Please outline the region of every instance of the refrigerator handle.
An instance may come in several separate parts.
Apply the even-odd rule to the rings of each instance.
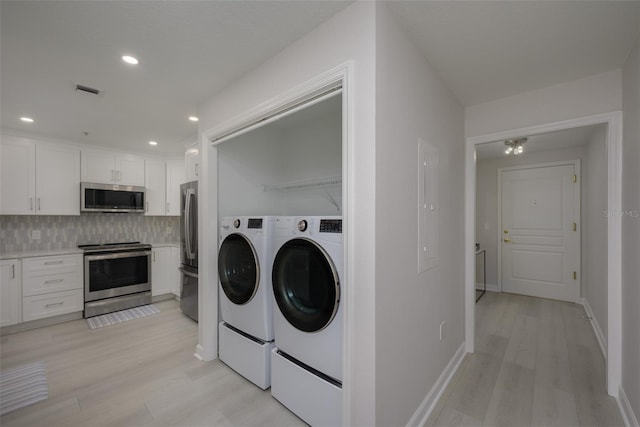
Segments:
[[[185,269],[181,267],[179,267],[180,272],[186,276],[189,277],[198,279],[198,275],[199,274],[190,272]]]
[[[192,238],[193,228],[191,222],[192,196],[195,196],[195,192],[192,188],[186,189],[185,202],[185,222],[184,220],[185,228],[185,244],[186,254],[188,259],[195,259],[195,251],[192,251]]]

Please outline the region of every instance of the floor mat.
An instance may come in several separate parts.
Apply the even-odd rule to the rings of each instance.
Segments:
[[[143,306],[137,307],[88,318],[86,320],[90,329],[95,329],[116,324],[135,319],[158,313],[161,311],[153,305],[145,305]]]
[[[46,373],[46,369],[43,362],[37,362],[5,371],[0,373],[0,416],[48,398],[48,389]]]

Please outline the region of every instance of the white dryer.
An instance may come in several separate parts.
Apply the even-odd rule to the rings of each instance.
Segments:
[[[220,242],[218,259],[219,295],[222,322],[219,325],[219,358],[233,369],[263,389],[270,387],[270,351],[273,347],[272,301],[270,288],[271,256],[271,231],[274,217],[254,217],[241,216],[221,218],[219,238]]]
[[[343,255],[342,218],[338,216],[280,217],[274,223],[273,238],[274,256],[272,270],[272,284],[274,300],[273,316],[276,348],[272,352],[272,395],[310,425],[340,425],[342,418],[342,377],[344,306]]]

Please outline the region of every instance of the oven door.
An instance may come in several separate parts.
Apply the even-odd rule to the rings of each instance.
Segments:
[[[85,302],[92,301],[151,290],[151,250],[120,252],[102,254],[89,254],[84,256],[85,290]]]

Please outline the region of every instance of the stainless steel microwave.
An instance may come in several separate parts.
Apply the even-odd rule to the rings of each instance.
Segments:
[[[114,184],[107,184],[89,183],[83,182],[81,185],[81,212],[127,212],[144,213],[145,209],[145,187]]]

